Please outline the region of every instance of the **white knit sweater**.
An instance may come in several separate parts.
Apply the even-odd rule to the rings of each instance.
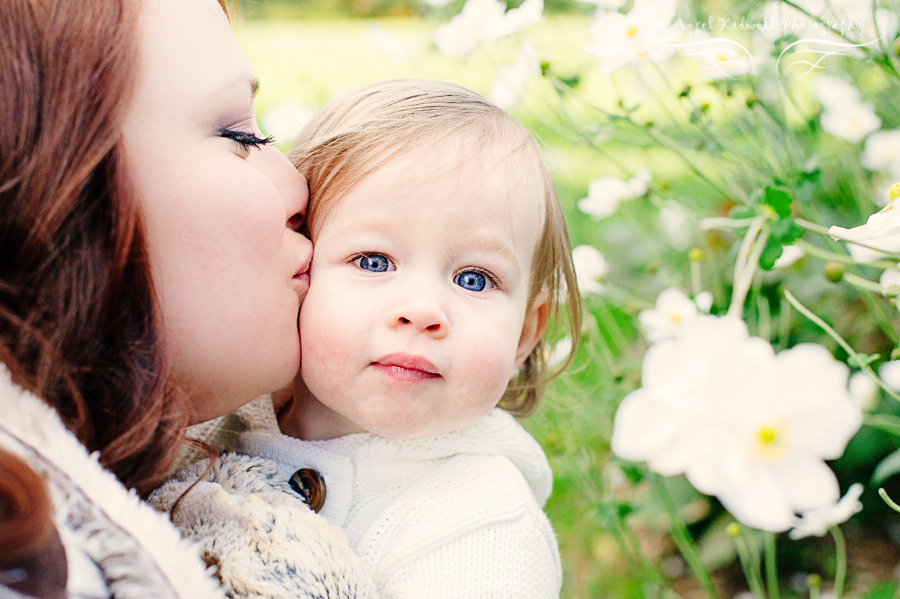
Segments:
[[[262,402],[243,411],[245,431],[238,436],[234,448],[241,453],[273,460],[280,480],[287,480],[299,467],[313,467],[324,476],[328,494],[321,514],[343,528],[356,552],[375,570],[382,596],[415,599],[462,598],[518,599],[558,597],[561,584],[561,569],[555,533],[541,508],[551,492],[552,476],[546,457],[536,442],[509,414],[496,409],[475,424],[460,431],[427,439],[393,440],[370,434],[354,434],[327,441],[306,442],[280,434],[269,403]]]
[[[83,446],[65,427],[54,410],[39,399],[14,384],[6,367],[0,362],[0,448],[23,459],[46,482],[53,508],[53,519],[65,547],[68,566],[67,590],[71,597],[115,598],[223,599],[224,595],[199,557],[196,547],[181,539],[177,531],[163,514],[158,513],[124,488],[114,476],[99,465],[96,454],[89,455]]]

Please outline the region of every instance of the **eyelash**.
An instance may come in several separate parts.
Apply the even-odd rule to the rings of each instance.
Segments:
[[[473,267],[468,267],[458,271],[454,276],[454,279],[461,274],[467,272],[475,272],[484,276],[492,285],[494,289],[502,289],[501,283],[498,278],[488,271],[479,268]]]
[[[221,132],[221,137],[232,140],[240,146],[243,150],[248,151],[252,148],[259,149],[264,146],[274,143],[274,139],[271,135],[264,138],[261,138],[252,133],[224,128]]]

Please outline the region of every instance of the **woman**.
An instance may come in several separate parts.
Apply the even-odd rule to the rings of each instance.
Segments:
[[[307,200],[305,181],[257,130],[251,102],[257,85],[233,35],[220,0],[2,0],[0,8],[0,200],[0,444],[0,592],[47,597],[223,597],[193,547],[181,541],[171,523],[125,490],[146,494],[162,480],[180,449],[184,426],[228,413],[256,396],[286,385],[299,366],[298,310],[307,288],[311,245],[300,233]],[[354,592],[372,584],[352,554],[339,578]],[[327,550],[342,552],[347,544],[331,539]]]

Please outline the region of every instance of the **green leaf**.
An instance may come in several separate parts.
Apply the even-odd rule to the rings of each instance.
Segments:
[[[849,360],[851,366],[855,366],[861,369],[867,366],[880,359],[880,354],[876,353],[869,355],[861,353],[858,353],[859,361],[855,356],[850,356]]]
[[[776,261],[781,255],[783,251],[781,243],[777,240],[771,237],[767,241],[766,246],[760,256],[759,263],[760,267],[767,271],[772,270]]]
[[[770,225],[770,236],[775,239],[783,245],[787,245],[792,243],[804,235],[804,228],[797,225],[793,217],[788,217],[777,220]]]
[[[619,466],[626,477],[632,484],[638,484],[645,478],[645,468],[641,463],[635,462],[620,462]]]
[[[624,502],[620,502],[616,504],[615,511],[617,515],[618,519],[624,521],[634,510],[632,506],[628,503]]]
[[[884,481],[900,472],[900,449],[893,452],[880,461],[873,472],[870,485],[874,487],[880,486]]]
[[[821,172],[820,168],[817,167],[809,171],[800,171],[798,178],[801,183],[818,183],[820,176]]]
[[[774,209],[777,214],[782,218],[788,218],[791,214],[792,197],[786,192],[770,186],[765,187],[765,203]]]

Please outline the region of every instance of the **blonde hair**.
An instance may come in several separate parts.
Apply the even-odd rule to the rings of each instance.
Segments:
[[[534,190],[543,200],[545,215],[542,233],[535,249],[529,303],[541,292],[548,293],[548,314],[557,323],[564,310],[573,347],[560,369],[548,375],[548,350],[545,340],[538,343],[521,367],[503,396],[500,406],[518,417],[528,415],[538,407],[542,387],[568,365],[575,350],[581,323],[581,300],[577,289],[570,245],[558,199],[538,144],[514,118],[473,92],[448,83],[420,80],[395,80],[368,85],[331,102],[302,131],[290,151],[291,161],[308,180],[310,193],[307,223],[314,242],[317,229],[340,199],[364,178],[399,156],[452,141],[466,140],[466,155],[470,157],[498,148],[503,149],[508,157],[521,156],[527,164],[539,170],[539,189]]]

